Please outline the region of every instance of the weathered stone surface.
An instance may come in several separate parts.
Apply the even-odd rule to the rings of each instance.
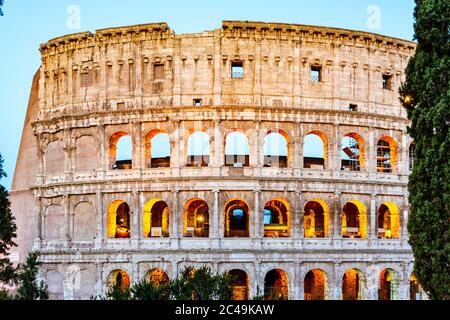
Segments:
[[[407,117],[398,100],[398,89],[405,76],[403,71],[415,49],[413,42],[363,32],[311,26],[224,21],[222,29],[195,34],[175,35],[165,23],[106,29],[60,37],[41,45],[42,64],[33,84],[11,195],[13,209],[18,222],[21,260],[29,249],[40,250],[43,263],[42,274],[48,281],[52,298],[79,299],[104,292],[112,271],[124,269],[134,283],[154,269],[161,269],[174,278],[182,266],[208,264],[216,271],[244,270],[248,275],[250,296],[256,294],[257,286],[263,288],[265,275],[272,269],[283,269],[290,299],[304,299],[304,278],[312,268],[324,271],[326,298],[341,300],[343,277],[348,269],[361,271],[362,299],[376,299],[382,271],[387,268],[393,272],[394,298],[409,299],[409,284],[413,263],[406,227],[408,213],[407,194],[410,137],[406,133]],[[209,207],[209,238],[186,238],[185,204],[194,199],[203,199]],[[264,237],[264,207],[271,199],[282,199],[288,208],[288,238]],[[244,199],[249,210],[248,238],[224,238],[227,223],[223,209],[233,199]],[[249,139],[248,167],[225,167],[225,142],[228,134],[239,131]],[[269,132],[280,132],[288,142],[287,167],[264,167],[264,139]],[[342,238],[344,204],[354,201],[364,207],[364,239]],[[307,238],[303,229],[305,207],[309,201],[319,201],[324,208],[326,224],[325,238]],[[189,136],[195,132],[206,132],[209,137],[209,166],[187,166]],[[393,203],[398,210],[398,238],[378,239],[377,212],[383,203]],[[170,167],[151,168],[149,145],[152,137],[164,131],[170,136]],[[169,237],[148,237],[148,204],[151,199],[164,200],[169,214],[162,219]],[[350,133],[360,138],[361,171],[341,170],[342,138]],[[324,165],[304,169],[303,140],[311,132],[321,137],[325,147]],[[115,219],[107,210],[120,201],[128,203],[130,239],[112,238],[109,223]],[[125,134],[131,135],[133,150],[131,169],[114,170],[116,141]],[[377,142],[384,136],[391,144],[392,173],[377,172]],[[232,78],[232,65],[236,62],[243,66],[242,78]],[[311,81],[311,70],[320,70],[319,81]],[[383,89],[383,75],[391,77],[387,89]],[[350,104],[358,106],[356,111],[349,111]]]

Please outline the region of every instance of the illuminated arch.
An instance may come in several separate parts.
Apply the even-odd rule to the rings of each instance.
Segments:
[[[304,136],[303,143],[303,168],[315,169],[319,168],[323,169],[326,167],[327,155],[328,152],[327,147],[328,143],[328,139],[325,133],[321,131],[317,130],[313,130],[308,133]]]
[[[225,140],[225,166],[249,166],[249,148],[248,137],[242,132],[237,129],[233,129],[231,132],[226,135]]]
[[[109,140],[109,153],[110,167],[113,169],[132,169],[132,161],[133,147],[132,138],[130,134],[124,131],[119,131],[112,134]],[[128,137],[128,141],[123,140]],[[125,142],[122,146],[122,140]]]
[[[189,137],[187,141],[187,166],[208,166],[210,162],[210,137],[206,132],[202,131],[190,131]]]
[[[121,200],[115,200],[109,205],[107,213],[107,234],[108,238],[130,238],[131,220],[130,213],[130,209],[128,205],[125,201]]]
[[[388,173],[395,172],[397,167],[398,155],[398,145],[396,141],[393,137],[383,136],[378,140],[377,147],[377,172],[383,172]]]
[[[264,281],[264,300],[287,300],[288,298],[289,279],[287,274],[284,270],[280,269],[273,269],[266,274]]]
[[[167,203],[160,199],[150,199],[145,205],[143,211],[143,236],[147,238],[148,237],[169,237],[169,209]]]
[[[238,269],[234,269],[228,272],[228,273],[233,276],[235,277],[235,279],[233,287],[233,295],[232,300],[248,300],[249,294],[249,281],[247,273],[245,271]]]
[[[395,203],[389,202],[384,202],[380,207],[378,211],[378,216],[377,220],[378,224],[378,238],[383,239],[388,239],[392,238],[397,239],[400,237],[400,211]]]
[[[319,269],[314,269],[309,271],[306,275],[304,279],[304,300],[324,300],[328,299],[328,287],[327,274],[323,270]]]
[[[289,237],[290,233],[290,208],[289,204],[286,200],[282,199],[272,199],[265,204],[264,211],[264,237]]]
[[[356,269],[349,269],[344,273],[342,280],[342,300],[363,300],[364,298],[365,277],[363,271]]]
[[[145,280],[149,281],[156,287],[160,286],[160,285],[169,283],[169,278],[166,272],[162,269],[161,269],[155,268],[157,269],[152,269],[147,272],[145,276]]]
[[[387,269],[382,270],[379,276],[379,281],[378,300],[397,300],[399,296],[399,279],[396,271],[392,269],[387,268]]]
[[[232,199],[227,202],[224,208],[225,214],[225,237],[249,237],[250,210],[248,204],[244,200],[240,199]]]
[[[341,161],[341,170],[357,171],[361,171],[365,166],[365,145],[364,140],[359,134],[355,133],[350,133],[345,135],[341,142],[342,142]]]
[[[170,167],[170,151],[171,153],[170,139],[169,135],[166,131],[158,129],[154,129],[147,134],[145,138],[145,160],[147,168],[157,168]]]
[[[329,236],[329,228],[330,210],[328,204],[324,200],[318,199],[314,199],[305,204],[304,217],[304,238],[323,238]]]
[[[355,200],[353,200],[346,203],[343,208],[342,219],[342,236],[345,238],[366,238],[367,234],[367,219],[366,208],[362,202]]]
[[[207,203],[203,199],[195,198],[187,201],[184,207],[184,231],[183,233],[185,237],[209,237],[209,207]]]
[[[264,154],[264,167],[288,167],[290,157],[289,136],[283,130],[275,129],[267,132],[267,134],[264,139],[264,144],[263,148]]]
[[[107,284],[108,288],[112,287],[113,286],[117,286],[124,291],[130,288],[131,281],[129,276],[127,272],[123,270],[118,269],[113,271],[108,275],[107,280]]]
[[[421,290],[419,282],[415,274],[413,273],[412,273],[409,280],[409,290],[410,300],[421,300]]]

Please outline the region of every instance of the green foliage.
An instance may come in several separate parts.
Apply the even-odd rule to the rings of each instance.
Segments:
[[[177,278],[170,282],[172,297],[175,300],[231,300],[233,293],[233,285],[236,278],[227,273],[214,275],[213,275],[210,268],[211,267],[203,266],[197,270],[192,267],[187,267],[181,271]]]
[[[4,16],[3,15],[2,7],[4,3],[4,0],[0,0],[0,16]]]
[[[169,300],[170,296],[170,285],[162,282],[158,284],[154,284],[152,281],[144,280],[134,285],[131,289],[131,294],[134,300],[150,301],[163,300]]]
[[[415,260],[414,271],[424,289],[432,299],[446,300],[450,299],[450,126],[450,87],[449,83],[450,55],[449,33],[450,29],[450,0],[416,0],[415,16],[415,38],[418,43],[416,54],[409,62],[406,72],[406,81],[400,90],[401,97],[411,93],[414,98],[414,105],[405,105],[411,125],[407,130],[415,142],[415,153],[414,168],[409,180],[409,200],[411,207],[408,224],[411,244]]]
[[[13,240],[16,236],[16,228],[15,220],[10,209],[9,195],[7,191],[2,184],[0,186],[0,282],[7,283],[11,282],[14,278],[14,270],[13,266],[7,256],[7,254],[11,247],[16,246],[15,242]],[[7,176],[3,169],[3,159],[0,153],[0,179]]]
[[[38,269],[40,262],[37,261],[38,257],[38,253],[31,253],[27,258],[26,264],[20,264],[17,269],[17,274],[16,285],[18,286],[16,294],[14,298],[17,300],[44,300],[48,299],[48,290],[46,284],[42,281],[37,281]]]
[[[253,299],[251,300],[257,300],[261,301],[264,300],[264,295],[259,286],[258,284],[257,289],[257,291],[255,296],[251,298]]]
[[[145,301],[164,300],[231,300],[233,295],[233,285],[235,281],[235,277],[227,273],[219,274],[214,275],[209,267],[204,266],[199,269],[195,269],[192,267],[187,267],[180,272],[177,278],[165,283],[161,281],[158,283],[153,283],[147,279],[133,285],[130,289],[124,288],[116,284],[110,287],[104,296],[98,297],[101,300],[141,300]],[[97,297],[91,297],[95,301]]]
[[[12,298],[9,294],[9,293],[6,289],[0,288],[0,301],[5,300],[12,300]]]

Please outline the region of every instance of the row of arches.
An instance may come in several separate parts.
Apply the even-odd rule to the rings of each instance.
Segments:
[[[281,198],[274,198],[265,203],[263,213],[264,237],[290,237],[291,217],[291,209],[288,201]],[[183,237],[210,237],[210,211],[208,203],[200,198],[194,198],[184,203],[183,216]],[[169,237],[171,225],[169,207],[163,199],[150,199],[145,205],[143,211],[143,237]],[[330,236],[330,210],[328,204],[320,199],[314,199],[305,204],[303,218],[304,238],[325,238]],[[240,198],[232,198],[224,205],[224,237],[249,237],[251,215],[248,203]],[[351,200],[344,205],[342,211],[341,234],[342,238],[367,238],[367,211],[363,203],[357,200]],[[115,200],[110,203],[107,214],[108,238],[131,238],[131,211],[129,205],[124,200]],[[378,239],[398,239],[400,235],[400,212],[395,203],[385,202],[378,208],[377,219],[377,225]]]
[[[313,269],[307,272],[303,280],[303,284],[304,300],[328,300],[330,295],[328,274],[324,270],[318,269]],[[264,287],[263,296],[265,300],[287,300],[289,297],[289,276],[283,269],[272,269],[265,274],[264,281]],[[356,268],[353,268],[346,271],[342,276],[341,296],[343,300],[365,300],[366,276],[362,271]],[[382,270],[378,277],[378,290],[377,295],[379,300],[399,300],[400,280],[396,271],[389,268]],[[233,300],[250,300],[250,279],[248,275],[244,270],[238,269],[233,269],[227,272],[234,277]],[[124,289],[130,287],[131,281],[127,272],[123,270],[114,270],[109,275],[107,279],[107,286],[116,285]],[[146,273],[144,279],[148,280],[156,286],[169,282],[169,278],[166,272],[161,269],[152,269]],[[420,292],[420,287],[414,273],[409,278],[409,296],[410,300],[416,300]]]
[[[277,167],[284,168],[292,166],[292,140],[286,132],[280,129],[266,131],[262,151],[264,156],[263,167]],[[145,137],[145,168],[163,168],[171,166],[172,141],[169,133],[163,130],[153,130]],[[304,136],[302,144],[303,168],[322,169],[327,167],[329,150],[327,134],[318,130],[313,130]],[[356,171],[362,171],[366,169],[366,145],[362,136],[356,133],[348,133],[340,141],[341,170]],[[250,166],[250,156],[249,139],[242,130],[232,128],[224,138],[224,166]],[[133,140],[130,134],[124,131],[114,132],[110,137],[108,151],[110,169],[133,169]],[[185,165],[189,167],[196,166],[209,166],[211,153],[210,147],[211,139],[209,134],[203,130],[196,131],[192,130],[187,140]],[[92,171],[96,169],[95,156],[98,151],[97,142],[91,135],[82,135],[76,139],[75,158],[75,167],[78,172]],[[376,150],[376,164],[378,172],[394,172],[397,166],[398,154],[398,143],[394,138],[387,136],[381,136],[377,143]],[[64,172],[64,143],[60,140],[56,140],[49,143],[46,148],[45,159],[46,173],[53,174]],[[414,158],[414,142],[409,146],[409,166],[411,170]]]
[[[281,129],[268,130],[264,140],[263,150],[265,167],[279,167],[284,168],[289,166],[290,156],[290,139],[288,134]],[[167,132],[160,130],[154,130],[147,135],[145,142],[146,166],[149,168],[170,167],[170,137]],[[303,142],[303,168],[324,169],[328,153],[328,139],[325,133],[321,131],[315,130],[306,135]],[[341,139],[341,170],[360,171],[365,168],[366,156],[364,139],[358,133],[349,133]],[[249,166],[249,141],[245,133],[234,128],[225,138],[224,142],[225,146],[225,166]],[[187,166],[208,166],[210,162],[210,137],[205,131],[196,131],[191,133],[187,141]],[[129,169],[132,165],[132,145],[131,138],[125,131],[113,134],[110,140],[110,155],[115,169]],[[398,145],[394,138],[387,136],[382,136],[378,141],[376,149],[377,172],[393,172],[397,164],[398,152]],[[410,145],[410,154],[414,153],[414,144]]]

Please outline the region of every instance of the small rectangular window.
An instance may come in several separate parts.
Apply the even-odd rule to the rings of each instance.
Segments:
[[[322,81],[322,77],[321,72],[322,68],[319,66],[311,66],[310,79],[313,82],[320,82]]]
[[[235,78],[242,79],[244,74],[243,62],[239,61],[234,61],[236,62],[232,62],[231,70],[232,78]]]
[[[194,106],[201,106],[202,104],[202,99],[194,99],[193,102]]]
[[[165,77],[164,64],[154,64],[154,80],[158,80],[166,78]]]
[[[358,107],[356,104],[349,104],[349,106],[348,110],[351,111],[357,111]]]
[[[390,75],[384,74],[382,78],[383,84],[383,89],[388,90],[392,90],[392,75]]]

